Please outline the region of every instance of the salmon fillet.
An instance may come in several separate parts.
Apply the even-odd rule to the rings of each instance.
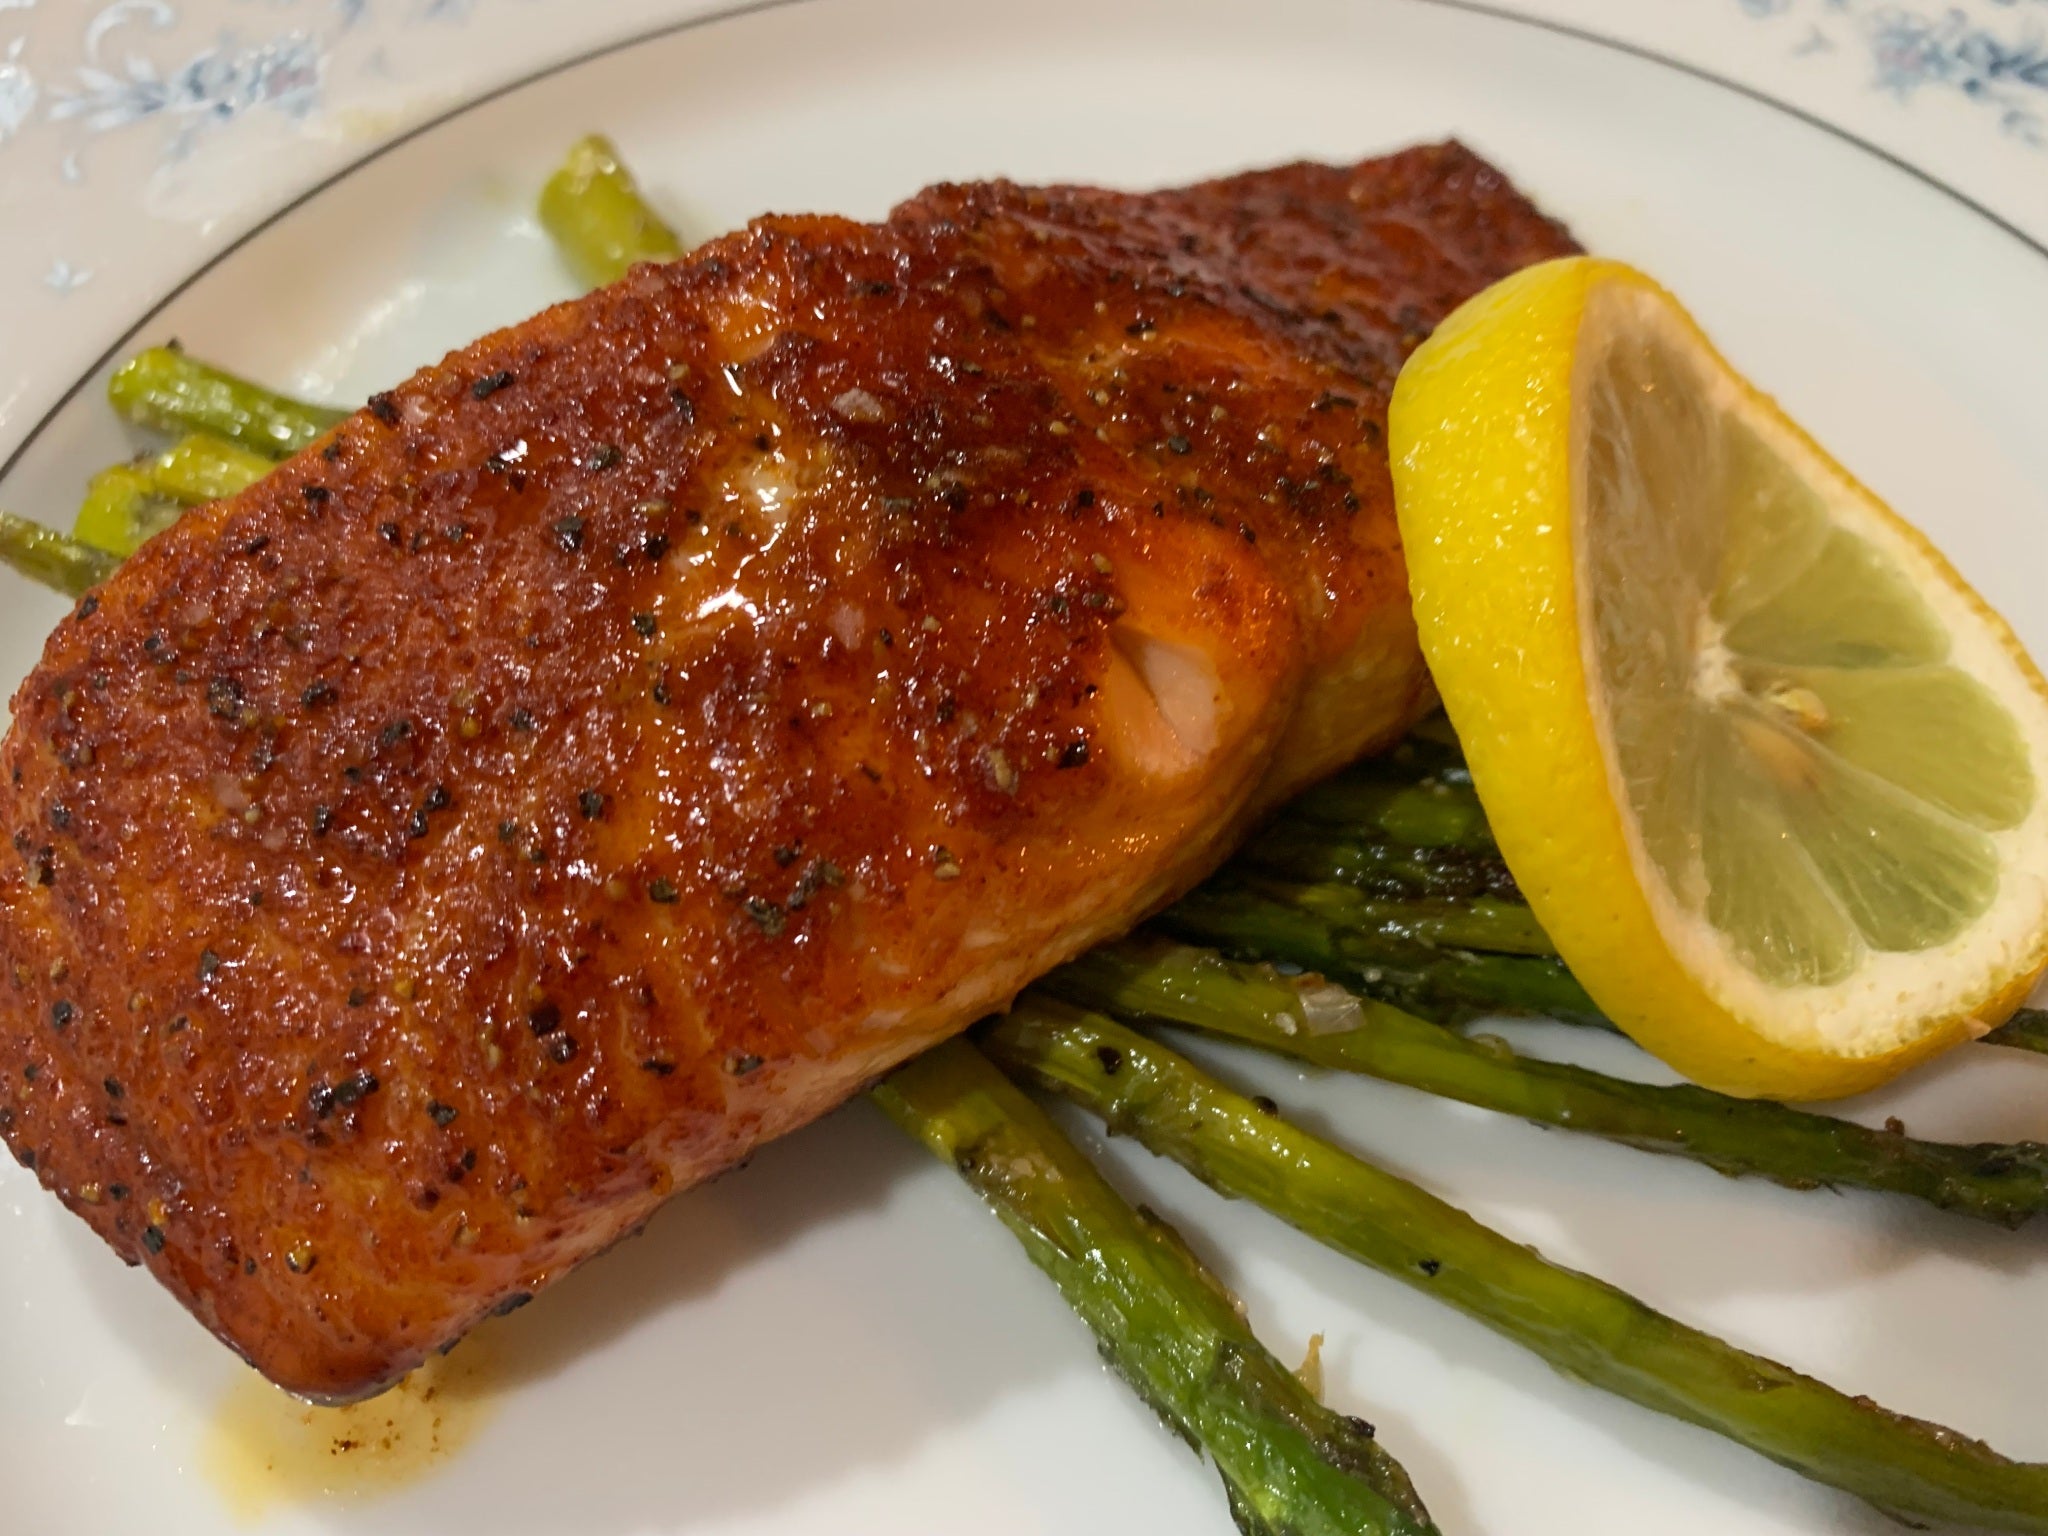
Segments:
[[[988,183],[930,189],[878,224],[778,216],[483,339],[394,389],[247,492],[186,516],[75,607],[18,693],[4,752],[11,859],[0,860],[0,1131],[19,1160],[130,1263],[142,1263],[221,1339],[282,1387],[324,1401],[367,1394],[641,1225],[657,1206],[1008,1000],[1033,977],[1153,911],[1211,869],[1261,808],[1403,730],[1430,701],[1410,619],[1382,434],[1398,362],[1460,300],[1523,264],[1573,250],[1569,237],[1470,152],[1446,144],[1346,168],[1296,165],[1152,195]]]

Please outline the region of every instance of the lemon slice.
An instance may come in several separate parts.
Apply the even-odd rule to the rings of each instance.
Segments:
[[[2048,689],[2013,634],[1927,541],[1851,477],[1721,358],[1677,301],[1645,276],[1618,263],[1575,257],[1520,272],[1466,304],[1410,359],[1390,408],[1397,505],[1424,650],[1508,863],[1569,966],[1622,1029],[1694,1080],[1735,1093],[1813,1099],[1859,1091],[2004,1020],[2048,963]]]

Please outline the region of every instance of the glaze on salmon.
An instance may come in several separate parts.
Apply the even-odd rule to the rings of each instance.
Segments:
[[[1573,250],[1569,237],[1467,150],[1441,145],[1345,168],[1299,165],[1152,195],[986,184],[931,189],[879,224],[778,216],[480,341],[397,387],[246,493],[186,516],[76,607],[15,699],[0,894],[0,1134],[48,1188],[275,1382],[318,1399],[363,1395],[639,1226],[663,1200],[826,1111],[894,1064],[1003,1004],[1034,976],[1141,918],[1212,869],[1258,810],[1403,730],[1430,700],[1408,607],[1381,433],[1398,363],[1456,303],[1522,264]]]

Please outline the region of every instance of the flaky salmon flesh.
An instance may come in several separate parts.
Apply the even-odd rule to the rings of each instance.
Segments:
[[[929,189],[879,223],[776,216],[483,339],[389,391],[248,491],[185,516],[75,607],[14,699],[0,882],[0,1134],[46,1187],[272,1381],[322,1401],[368,1394],[640,1226],[658,1206],[1008,1001],[1036,975],[1137,922],[1211,871],[1262,809],[1404,730],[1432,700],[1411,619],[1382,434],[1400,361],[1460,300],[1573,242],[1473,153],[1443,144],[1343,168],[1301,164],[1154,194],[989,183]]]

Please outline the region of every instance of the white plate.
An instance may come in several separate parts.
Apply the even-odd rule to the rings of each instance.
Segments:
[[[765,10],[646,40],[458,112],[291,207],[138,326],[285,385],[346,401],[569,289],[527,213],[538,176],[574,133],[604,127],[694,237],[775,208],[874,214],[928,180],[1005,174],[1145,186],[1301,155],[1340,159],[1454,132],[1502,163],[1592,246],[1653,268],[1693,304],[1732,355],[1909,516],[2048,654],[2048,432],[2048,256],[1939,188],[1787,112],[1644,58],[1449,4],[1046,0],[993,12],[911,0]],[[629,1533],[1227,1533],[1215,1482],[1101,1368],[1081,1326],[960,1184],[859,1104],[767,1151],[745,1172],[678,1200],[645,1234],[492,1329],[489,1415],[433,1476],[377,1498],[298,1501],[260,1516],[266,1531]],[[1546,1250],[1752,1348],[2036,1459],[2048,1456],[2048,1344],[2038,1236],[2015,1237],[1871,1196],[1789,1193],[1471,1113],[1377,1084],[1321,1080],[1229,1059],[1295,1112]],[[1880,1518],[1722,1441],[1572,1385],[1470,1322],[1119,1146],[1103,1152],[1120,1180],[1177,1219],[1245,1297],[1259,1331],[1285,1357],[1321,1330],[1331,1401],[1377,1421],[1449,1532],[1705,1535],[1892,1531]],[[245,1370],[9,1164],[0,1177],[0,1529],[188,1536],[238,1528],[202,1463],[211,1428]],[[1851,1113],[1951,1139],[2048,1137],[2048,1062],[1970,1050]],[[125,449],[90,380],[0,475],[0,504],[61,515],[89,470]],[[62,606],[10,583],[0,623],[0,674],[21,675]],[[1524,1029],[1537,1046],[1642,1072],[1626,1047]]]

